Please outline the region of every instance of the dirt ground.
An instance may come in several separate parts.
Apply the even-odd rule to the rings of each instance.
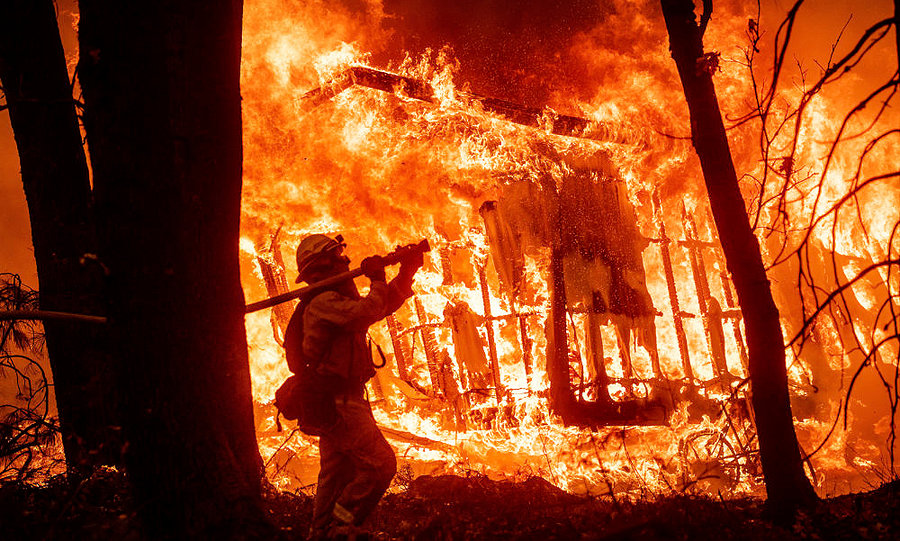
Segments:
[[[533,540],[635,540],[828,539],[900,539],[900,481],[895,481],[869,492],[823,500],[816,508],[802,512],[790,527],[777,526],[767,518],[762,501],[750,499],[730,500],[691,496],[672,496],[650,501],[633,502],[603,498],[573,496],[536,477],[519,483],[491,481],[484,477],[428,476],[412,480],[404,491],[386,496],[367,525],[384,539],[411,540],[465,540],[496,539]],[[124,475],[106,469],[81,482],[72,484],[60,478],[41,488],[8,485],[0,488],[0,538],[7,540],[68,539],[139,539],[137,523]],[[304,539],[312,510],[311,496],[273,491],[266,496],[267,512],[285,540]]]

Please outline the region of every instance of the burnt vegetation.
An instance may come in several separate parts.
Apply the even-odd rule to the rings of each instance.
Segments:
[[[50,412],[50,381],[42,365],[38,360],[43,353],[44,343],[43,329],[39,323],[27,320],[0,321],[0,387],[3,399],[0,403],[0,483],[42,483],[65,470],[65,463],[58,451],[60,433],[57,419]],[[34,310],[38,304],[37,292],[22,284],[19,275],[0,273],[0,310]]]
[[[753,89],[753,100],[746,115],[731,119],[734,129],[748,122],[759,128],[758,145],[762,166],[760,174],[745,179],[753,184],[756,196],[749,201],[753,225],[767,243],[772,257],[767,272],[778,279],[789,279],[796,287],[797,299],[791,299],[803,309],[792,316],[787,345],[799,357],[810,359],[809,384],[815,391],[837,401],[832,431],[807,457],[815,456],[826,444],[840,422],[846,431],[853,394],[860,377],[873,379],[888,404],[890,427],[885,442],[886,456],[878,475],[885,480],[896,478],[897,418],[900,390],[897,373],[900,362],[900,315],[896,282],[900,264],[900,221],[888,225],[888,238],[872,237],[870,216],[864,216],[864,197],[872,197],[872,186],[894,186],[882,194],[888,207],[900,203],[897,187],[900,177],[896,160],[878,163],[878,155],[900,139],[900,130],[888,120],[889,111],[896,106],[900,80],[900,69],[884,69],[880,79],[868,79],[860,100],[831,113],[840,120],[834,134],[823,143],[826,147],[822,163],[805,163],[800,156],[801,132],[819,123],[812,104],[822,94],[852,77],[864,62],[871,61],[879,44],[889,47],[892,31],[897,40],[894,50],[900,60],[900,42],[897,19],[900,14],[900,3],[895,2],[894,17],[879,20],[857,35],[844,35],[852,14],[831,47],[831,55],[813,67],[797,63],[799,78],[787,79],[791,61],[789,53],[796,23],[803,18],[804,0],[795,2],[774,32],[772,61],[760,58],[760,43],[767,38],[754,18],[747,25],[748,45],[741,60]],[[849,366],[836,372],[819,361],[832,333],[849,359]],[[850,177],[842,179],[846,188],[836,197],[829,195],[829,175],[835,174],[840,159],[848,159],[847,147],[859,149],[851,159]],[[802,221],[791,220],[788,208],[812,196],[813,204]],[[834,248],[849,235],[853,242],[872,247],[849,256]],[[871,291],[875,306],[865,307],[860,300],[860,290]],[[791,84],[798,99],[785,99],[782,92]]]
[[[745,498],[723,500],[706,496],[680,495],[635,500],[577,496],[567,493],[538,477],[516,482],[496,482],[479,475],[403,478],[403,471],[394,482],[401,491],[386,495],[372,517],[371,526],[384,540],[412,540],[539,539],[612,541],[690,539],[717,541],[723,539],[749,540],[892,539],[900,533],[900,487],[895,481],[870,492],[832,498],[811,509],[803,510],[789,527],[775,525],[759,499]],[[137,512],[126,475],[103,467],[75,484],[58,477],[41,487],[9,484],[0,487],[0,521],[4,526],[4,538],[12,541],[40,539],[140,539],[142,534]],[[310,494],[266,490],[262,504],[269,521],[277,528],[265,538],[289,541],[305,539],[314,501]]]

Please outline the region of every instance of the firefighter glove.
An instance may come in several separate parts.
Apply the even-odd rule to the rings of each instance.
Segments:
[[[423,252],[419,251],[414,251],[401,261],[400,274],[410,277],[415,274],[417,270],[423,266],[424,262]]]
[[[384,262],[382,256],[374,255],[366,258],[362,260],[360,267],[364,275],[372,281],[378,281],[382,282],[386,281],[385,268]]]

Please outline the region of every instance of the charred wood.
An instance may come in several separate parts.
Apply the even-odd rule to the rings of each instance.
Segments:
[[[495,395],[498,405],[502,400],[502,396],[504,391],[501,383],[498,359],[494,331],[494,320],[492,314],[490,299],[490,295],[484,266],[479,267],[479,280],[482,296],[483,308],[485,316],[485,323],[491,371],[495,391]]]
[[[408,370],[408,364],[407,360],[409,357],[408,353],[400,335],[400,331],[399,324],[394,315],[389,315],[386,319],[389,332],[391,339],[399,377],[407,382],[410,378]]]
[[[682,217],[686,240],[683,244],[688,251],[689,259],[694,283],[696,290],[701,319],[713,368],[718,378],[722,379],[731,376],[728,370],[725,356],[724,335],[720,304],[712,297],[709,287],[701,246],[712,243],[705,243],[699,240],[697,236],[695,223],[688,215],[686,209],[682,205]]]
[[[629,395],[633,393],[633,381],[634,377],[633,368],[631,357],[631,325],[622,316],[613,316],[612,318],[616,336],[620,359],[622,366],[624,376],[622,381]]]
[[[585,334],[586,362],[591,385],[595,400],[607,402],[611,400],[608,388],[610,382],[606,369],[601,330],[602,326],[602,316],[592,312],[588,312],[585,323]]]
[[[558,114],[548,108],[541,109],[522,105],[496,98],[487,97],[472,93],[457,91],[456,95],[459,99],[480,105],[483,110],[503,117],[511,122],[544,130],[555,135],[583,138],[604,142],[641,146],[647,145],[643,135],[633,128],[620,124],[588,120],[583,118]],[[333,79],[329,84],[309,91],[300,98],[302,109],[308,111],[324,103],[353,85],[358,85],[435,104],[437,100],[430,84],[420,80],[363,66],[353,66]]]
[[[547,372],[550,384],[550,410],[560,416],[568,424],[573,421],[574,398],[569,377],[567,322],[567,305],[565,277],[562,250],[554,245],[551,249],[550,262],[550,316],[546,324],[547,336]]]
[[[269,298],[289,292],[289,288],[287,284],[283,261],[278,261],[281,257],[276,240],[277,232],[268,254],[258,254],[257,259]],[[271,320],[276,343],[283,344],[283,338],[297,301],[293,300],[288,302],[278,304],[272,307]]]
[[[511,302],[511,307],[518,323],[519,329],[520,346],[522,354],[522,359],[524,366],[526,377],[527,386],[530,388],[532,384],[533,363],[532,356],[532,341],[529,335],[527,324],[527,314],[516,311],[515,304]]]
[[[683,320],[683,313],[680,307],[677,289],[675,281],[672,260],[669,246],[672,242],[667,234],[663,218],[658,194],[654,192],[653,196],[654,212],[654,218],[657,224],[659,239],[658,243],[660,248],[670,304],[683,372],[688,381],[695,379],[691,364]]]
[[[450,259],[450,249],[445,247],[439,251],[442,276],[442,285],[450,285],[454,283],[451,260]]]
[[[662,426],[667,424],[669,412],[664,404],[652,399],[643,399],[638,398],[620,401],[599,401],[595,402],[579,401],[574,401],[569,406],[567,420],[568,425],[592,428],[603,426]]]
[[[427,365],[429,372],[433,395],[438,398],[445,398],[444,380],[444,376],[442,368],[443,362],[440,349],[438,345],[432,329],[428,324],[428,318],[421,301],[418,297],[415,297],[414,302],[415,309],[420,326],[419,332],[423,343],[423,347],[426,357]]]
[[[280,246],[279,237],[281,226],[272,236],[269,248],[269,253],[274,263],[272,270],[272,277],[275,284],[275,292],[270,291],[270,296],[281,294],[288,292],[290,288],[286,275],[286,266],[282,254]],[[273,314],[281,330],[281,336],[283,336],[297,303],[296,301],[280,304],[273,307]]]

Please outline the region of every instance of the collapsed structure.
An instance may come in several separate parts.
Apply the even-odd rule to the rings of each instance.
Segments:
[[[477,209],[489,250],[483,254],[464,237],[448,233],[441,239],[431,239],[437,248],[443,285],[454,285],[472,294],[447,296],[440,315],[427,312],[420,297],[386,321],[392,347],[389,362],[372,383],[376,399],[398,390],[413,405],[441,416],[444,423],[458,431],[516,422],[516,401],[523,396],[546,397],[551,410],[568,425],[582,426],[663,424],[679,402],[688,401],[717,414],[730,411],[723,403],[730,402],[736,411],[747,412],[731,385],[746,376],[747,357],[741,331],[741,315],[715,239],[702,239],[693,218],[681,208],[680,239],[670,238],[660,198],[652,194],[653,237],[641,234],[635,211],[612,161],[602,152],[569,167],[561,182],[530,171],[501,173],[496,180],[496,198],[482,202]],[[463,97],[486,112],[557,135],[639,145],[643,139],[623,127],[567,116],[468,93]],[[307,93],[301,100],[300,110],[317,108],[355,84],[431,103],[436,99],[429,83],[357,65],[344,72],[331,83]],[[270,297],[287,291],[288,283],[276,231],[266,254],[260,254],[258,260]],[[657,341],[658,323],[666,318],[675,335],[680,363],[678,372],[662,365]],[[665,284],[666,299],[651,296],[643,260],[648,249],[660,263],[655,281]],[[272,324],[279,342],[294,307],[286,303],[272,310]],[[525,372],[525,385],[514,389],[503,384],[505,369]],[[676,281],[676,266],[689,265],[692,289]],[[703,339],[693,336],[685,321],[699,321]],[[683,310],[685,297],[695,298],[698,314]],[[701,376],[697,366],[711,364],[711,377]],[[514,351],[498,351],[499,334]]]

